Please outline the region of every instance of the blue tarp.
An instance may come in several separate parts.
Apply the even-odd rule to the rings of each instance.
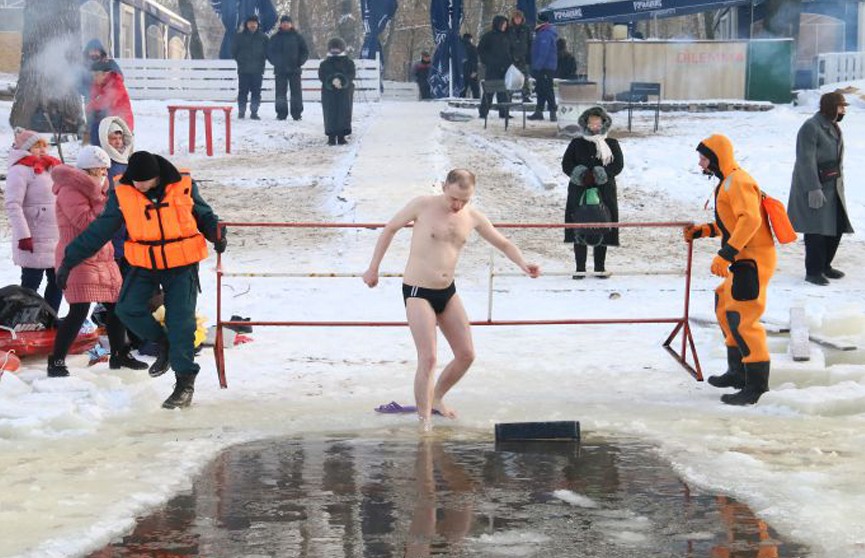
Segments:
[[[587,23],[603,21],[612,22],[625,22],[643,19],[679,16],[733,6],[750,4],[753,0],[557,0],[539,12],[550,14],[550,21],[554,24],[579,23]]]
[[[364,30],[365,34],[360,56],[362,59],[375,59],[377,54],[381,54],[381,45],[379,37],[394,16],[398,7],[397,0],[361,0],[361,10]],[[382,59],[381,67],[383,68],[384,64]]]
[[[463,16],[462,11],[462,0],[432,0],[430,4],[430,13],[431,23],[436,49],[432,57],[429,81],[433,98],[444,98],[452,95],[459,96],[464,86],[462,82],[462,60],[464,56],[460,34],[460,28]],[[455,69],[451,76],[451,68]]]

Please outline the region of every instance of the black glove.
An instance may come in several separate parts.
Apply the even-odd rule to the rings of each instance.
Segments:
[[[219,240],[214,242],[214,249],[217,254],[221,254],[226,250],[227,246],[227,237],[226,239],[227,232],[227,228],[223,226]]]
[[[55,283],[58,288],[62,291],[66,290],[68,278],[70,270],[65,264],[66,263],[61,263],[60,267],[57,268],[55,272]]]

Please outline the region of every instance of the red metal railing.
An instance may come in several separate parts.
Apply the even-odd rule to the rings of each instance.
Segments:
[[[683,310],[682,315],[674,317],[642,318],[555,319],[549,320],[493,320],[491,314],[493,265],[490,266],[489,308],[487,320],[469,321],[472,326],[562,325],[623,324],[675,324],[674,328],[662,345],[678,363],[699,382],[703,377],[689,321],[693,243],[687,242]],[[216,335],[214,351],[219,382],[222,388],[227,388],[224,351],[223,326],[284,326],[307,327],[391,327],[409,325],[404,321],[222,321],[222,277],[227,276],[266,277],[303,277],[312,278],[335,277],[360,277],[361,273],[227,273],[223,270],[221,254],[217,254],[217,298]],[[602,223],[556,224],[538,223],[521,224],[515,223],[502,223],[494,225],[500,229],[625,228],[684,228],[693,222],[623,222],[619,223]],[[385,223],[318,223],[304,222],[282,223],[256,222],[222,222],[221,226],[257,228],[333,228],[376,229],[385,227]],[[681,331],[681,349],[677,352],[671,344]],[[381,273],[379,277],[401,277],[399,273]],[[693,367],[688,361],[688,350],[693,358]],[[506,272],[497,275],[511,275]]]

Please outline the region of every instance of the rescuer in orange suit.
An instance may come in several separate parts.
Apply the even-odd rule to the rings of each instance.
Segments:
[[[701,142],[697,148],[700,164],[704,174],[717,176],[720,181],[714,192],[715,206],[715,222],[686,227],[684,233],[686,241],[709,236],[721,236],[721,248],[711,263],[711,273],[725,279],[716,289],[715,313],[725,337],[728,359],[728,370],[722,375],[709,377],[708,382],[715,387],[732,387],[741,390],[733,394],[726,394],[721,397],[722,402],[733,405],[754,404],[768,389],[770,363],[765,330],[759,320],[766,307],[766,289],[776,267],[776,254],[774,240],[766,212],[762,204],[762,192],[753,178],[736,164],[732,144],[726,136],[715,134]]]

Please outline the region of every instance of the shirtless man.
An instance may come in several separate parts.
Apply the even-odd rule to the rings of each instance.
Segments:
[[[424,431],[431,430],[431,414],[434,409],[445,417],[454,418],[457,414],[443,403],[443,397],[463,376],[474,360],[474,349],[467,315],[454,286],[454,276],[457,260],[472,230],[476,230],[484,239],[503,253],[531,278],[540,276],[540,266],[526,262],[520,250],[496,230],[486,216],[469,204],[475,188],[475,175],[468,170],[454,169],[447,175],[442,194],[416,197],[397,213],[384,228],[378,240],[368,269],[362,276],[368,287],[376,287],[379,277],[379,266],[397,231],[413,222],[410,252],[404,275],[403,294],[408,322],[418,354],[418,361],[414,387],[418,415]],[[443,370],[438,380],[434,382],[436,359],[436,324],[441,329],[455,356]]]

